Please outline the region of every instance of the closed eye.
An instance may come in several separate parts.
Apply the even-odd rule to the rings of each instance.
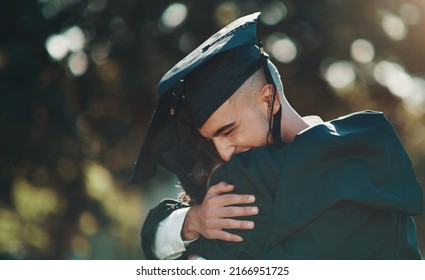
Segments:
[[[211,138],[217,137],[221,135],[227,135],[234,131],[236,123],[234,122],[223,126],[215,131],[212,136],[214,136]]]
[[[223,132],[223,135],[226,136],[230,135],[231,133],[235,131],[235,128],[233,128],[227,131]]]

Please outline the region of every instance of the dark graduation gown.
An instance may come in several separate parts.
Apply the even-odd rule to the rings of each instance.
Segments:
[[[394,129],[382,113],[368,111],[352,114],[336,120],[314,126],[296,136],[293,142],[279,147],[267,146],[236,155],[232,160],[219,168],[212,176],[211,185],[224,181],[236,185],[235,193],[243,193],[254,194],[260,211],[259,215],[240,219],[253,220],[256,225],[254,230],[228,230],[242,236],[245,241],[238,243],[206,239],[201,237],[187,248],[187,254],[197,254],[209,259],[421,259],[416,240],[416,230],[412,217],[421,213],[423,208],[422,192],[413,170],[411,162]]]

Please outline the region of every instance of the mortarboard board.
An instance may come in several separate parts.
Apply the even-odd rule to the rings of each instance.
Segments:
[[[171,172],[178,175],[181,182],[190,184],[190,171],[195,161],[199,144],[202,139],[197,129],[204,123],[207,119],[248,77],[261,67],[260,60],[260,52],[256,45],[259,41],[257,35],[257,19],[260,13],[255,13],[236,20],[217,32],[179,62],[165,74],[159,83],[158,89],[160,98],[151,120],[135,165],[130,181],[132,183],[151,178],[155,173],[157,163]],[[215,71],[221,67],[227,68],[223,77],[229,79],[227,74],[233,71],[239,71],[234,77],[232,82],[223,85],[228,89],[223,91],[214,87],[214,92],[220,95],[216,98],[208,95],[208,86],[202,85],[208,75],[208,71]],[[217,98],[221,100],[212,107],[204,106],[195,106],[200,103],[207,104]],[[222,63],[229,58],[243,67],[228,66],[233,63]],[[196,73],[206,68],[206,75],[199,75]],[[195,95],[186,95],[186,91],[195,91]],[[195,81],[186,84],[185,80]],[[213,70],[209,69],[212,64]]]

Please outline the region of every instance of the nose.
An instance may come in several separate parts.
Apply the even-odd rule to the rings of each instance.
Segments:
[[[224,161],[228,161],[232,158],[236,151],[236,146],[223,139],[214,139],[214,144],[220,156]]]

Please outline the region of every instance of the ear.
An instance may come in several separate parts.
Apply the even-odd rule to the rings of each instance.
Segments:
[[[268,110],[273,110],[272,112],[273,116],[279,109],[281,104],[280,101],[279,94],[276,88],[276,95],[274,98],[274,104],[273,101],[273,96],[274,90],[273,85],[269,84],[265,84],[267,85],[264,85],[260,92],[260,95],[262,100],[261,101],[266,103],[267,105]]]

